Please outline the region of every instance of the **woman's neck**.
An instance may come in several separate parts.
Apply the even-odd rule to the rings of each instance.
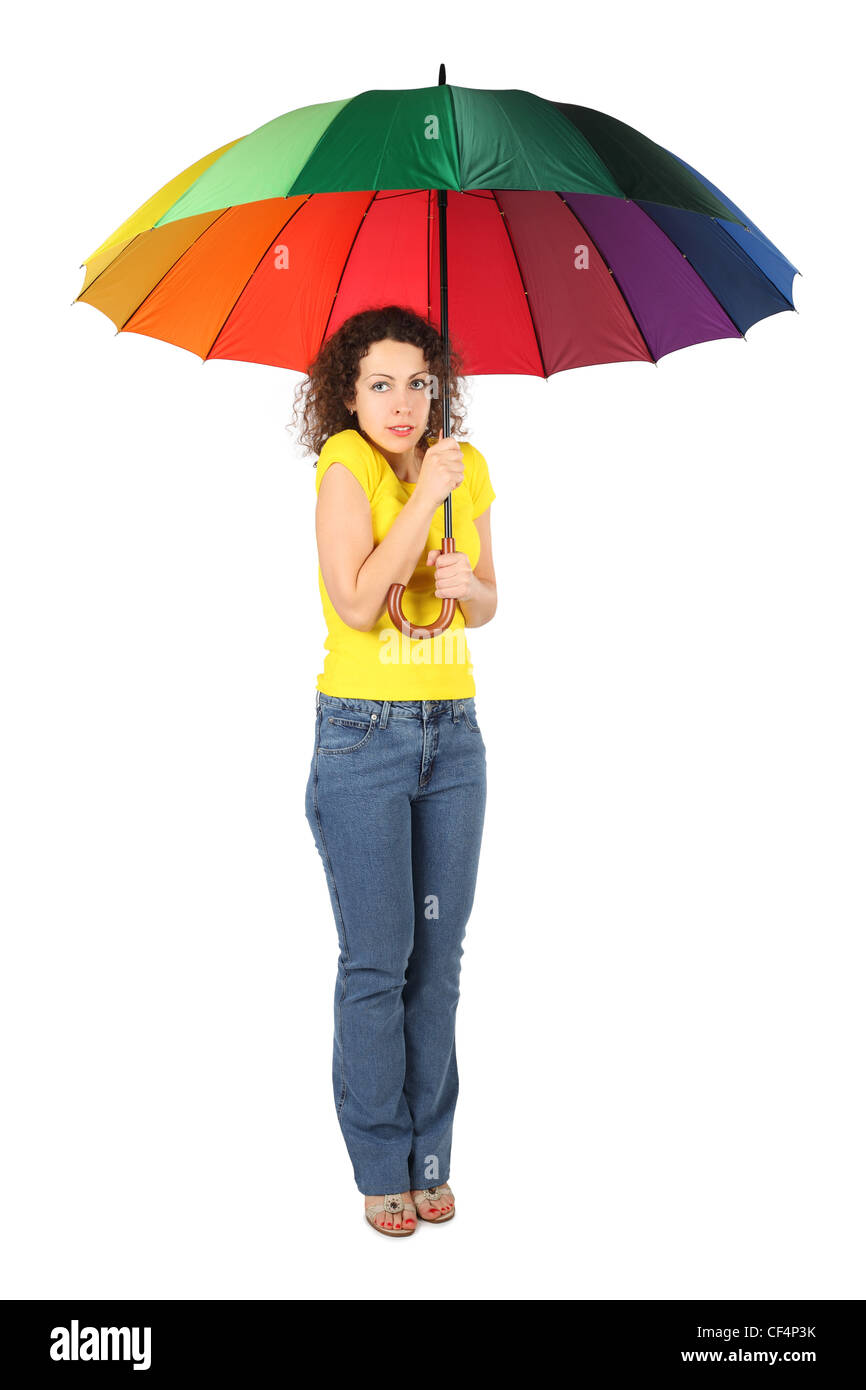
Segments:
[[[413,457],[411,463],[409,476],[402,477],[394,470],[397,477],[402,481],[413,484],[417,482],[423,458],[420,448],[417,444],[413,452]]]
[[[395,476],[401,481],[412,484],[417,482],[419,476],[424,453],[420,445],[416,445],[411,460],[400,456],[400,464],[401,468],[408,465],[406,474],[399,473],[392,459],[377,445],[373,445],[385,459]],[[359,431],[366,438],[368,443],[374,443],[363,432]]]

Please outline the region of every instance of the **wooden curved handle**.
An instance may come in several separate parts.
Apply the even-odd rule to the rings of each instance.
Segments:
[[[392,623],[408,638],[430,638],[439,635],[448,628],[454,617],[458,601],[452,597],[443,599],[440,613],[436,621],[430,624],[414,624],[402,613],[402,598],[406,588],[405,584],[392,584],[388,592],[387,601],[388,613]],[[442,543],[441,553],[453,553],[457,547],[454,536],[445,536]]]

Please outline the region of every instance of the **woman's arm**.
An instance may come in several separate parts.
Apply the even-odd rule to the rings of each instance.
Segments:
[[[371,630],[385,608],[388,590],[394,582],[408,585],[425,545],[436,508],[428,504],[425,494],[416,489],[404,505],[381,542],[374,547],[370,503],[361,485],[348,468],[334,461],[320,482],[316,510],[316,531],[320,566],[325,587],[335,609],[343,622],[361,631]]]
[[[493,560],[490,521],[490,505],[475,521],[481,544],[480,557],[472,573],[469,596],[458,601],[467,627],[480,627],[490,621],[496,613],[498,598]]]

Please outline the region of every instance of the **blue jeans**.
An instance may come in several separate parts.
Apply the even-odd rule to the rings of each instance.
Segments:
[[[324,866],[340,947],[334,1006],[333,1086],[337,1113],[359,1190],[366,1195],[396,1193],[446,1182],[450,1173],[452,1129],[458,1090],[455,1029],[463,941],[474,898],[486,799],[486,752],[472,698],[395,702],[329,696],[317,690],[315,746],[306,791],[306,815]]]

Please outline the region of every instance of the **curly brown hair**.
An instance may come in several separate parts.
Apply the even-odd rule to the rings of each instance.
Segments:
[[[359,312],[347,318],[323,344],[305,379],[296,387],[292,422],[285,427],[290,430],[294,427],[300,410],[303,423],[297,443],[317,457],[329,436],[348,428],[357,428],[357,418],[348,411],[345,401],[354,397],[362,359],[374,342],[389,339],[419,347],[424,354],[427,370],[437,385],[445,380],[445,357],[442,337],[435,327],[411,309],[394,304]],[[464,407],[461,385],[464,373],[461,355],[449,339],[450,430],[453,437],[463,433]],[[427,431],[435,437],[443,426],[443,404],[440,391],[431,394]],[[423,458],[428,446],[426,437],[418,442]]]

